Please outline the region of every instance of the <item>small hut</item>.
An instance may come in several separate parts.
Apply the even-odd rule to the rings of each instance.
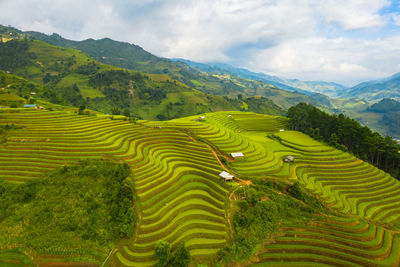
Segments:
[[[281,132],[286,131],[283,129],[278,130]]]
[[[284,162],[288,163],[292,163],[294,161],[294,157],[292,156],[287,156],[284,158]]]
[[[231,174],[225,171],[223,171],[218,175],[225,181],[229,181],[233,180],[234,176]]]
[[[205,117],[204,116],[200,116],[198,120],[203,121],[205,120]]]
[[[226,116],[229,118],[233,118],[233,116],[231,115]]]
[[[244,156],[245,155],[241,152],[234,152],[236,153],[231,153],[231,157],[235,159],[236,158],[243,158]]]
[[[36,108],[36,104],[24,104],[24,108]]]

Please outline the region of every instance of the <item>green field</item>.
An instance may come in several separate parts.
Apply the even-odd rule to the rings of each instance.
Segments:
[[[162,122],[141,121],[136,124],[121,120],[113,120],[105,116],[81,116],[65,111],[47,111],[16,109],[1,109],[0,114],[0,124],[15,124],[22,128],[9,130],[7,143],[0,148],[0,177],[9,183],[23,183],[40,179],[46,173],[85,158],[94,159],[105,158],[128,163],[132,170],[132,181],[139,199],[138,224],[131,239],[118,243],[111,262],[116,266],[154,266],[157,261],[154,254],[155,245],[161,241],[169,241],[173,250],[184,241],[194,263],[211,263],[219,260],[216,253],[230,242],[230,236],[235,235],[229,222],[239,197],[232,190],[249,185],[242,181],[275,181],[290,185],[294,182],[298,182],[322,202],[329,210],[330,215],[301,224],[281,222],[279,235],[272,237],[275,242],[261,244],[255,256],[244,265],[271,266],[399,266],[400,245],[400,183],[389,175],[351,155],[322,144],[299,132],[287,130],[287,118],[235,111],[210,113]],[[224,183],[217,175],[224,169],[235,175],[238,183]],[[229,156],[234,152],[243,152],[244,158],[235,160]],[[294,157],[294,163],[284,163],[283,158],[289,155]],[[205,120],[198,120],[199,116],[204,116]]]

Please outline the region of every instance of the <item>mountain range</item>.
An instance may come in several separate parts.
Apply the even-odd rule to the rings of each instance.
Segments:
[[[200,103],[209,107],[210,111],[230,108],[239,109],[243,106],[242,101],[232,99],[252,97],[263,97],[268,99],[250,98],[250,110],[260,112],[273,109],[276,114],[301,102],[310,103],[327,111],[335,113],[341,112],[354,117],[384,134],[390,134],[396,137],[400,136],[400,132],[384,125],[383,114],[367,110],[373,103],[388,98],[399,99],[400,93],[400,74],[396,74],[388,78],[374,81],[365,82],[350,88],[333,82],[315,81],[303,81],[295,79],[288,79],[261,73],[256,73],[242,68],[238,68],[222,63],[199,63],[183,59],[168,59],[155,56],[137,45],[124,42],[115,41],[108,38],[98,40],[90,39],[79,41],[68,40],[57,34],[48,35],[34,31],[23,32],[17,29],[0,26],[0,33],[6,40],[18,38],[27,38],[43,41],[54,46],[79,50],[88,56],[87,61],[92,61],[120,68],[138,71],[142,73],[162,75],[164,80],[176,81],[185,87],[191,88],[206,94],[208,98],[223,99],[211,104],[209,100]],[[101,92],[91,95],[86,93],[95,89],[86,82],[81,81],[76,84],[83,91],[82,98],[94,100],[87,106],[109,112],[116,103],[94,104],[96,97],[104,96],[104,85]],[[166,100],[165,104],[152,108],[159,109],[156,114],[152,114],[149,119],[172,118],[182,113],[181,108],[166,116],[167,110],[172,104],[180,102]],[[198,109],[189,108],[183,115],[189,115],[203,111]],[[147,108],[142,108],[140,114],[135,114],[141,117],[145,116]],[[191,105],[191,98],[186,97],[187,105]],[[272,102],[267,103],[267,99],[271,100],[278,106],[273,108]],[[268,108],[261,108],[261,103],[267,104]],[[35,81],[41,83],[42,76]],[[22,78],[32,78],[21,74]],[[145,106],[151,104],[144,100]]]

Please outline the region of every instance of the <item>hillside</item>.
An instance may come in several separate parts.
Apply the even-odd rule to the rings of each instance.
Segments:
[[[337,83],[321,81],[303,81],[296,79],[291,79],[281,78],[276,76],[268,75],[264,73],[257,73],[241,68],[236,68],[231,66],[227,64],[217,63],[204,64],[182,59],[176,59],[176,61],[180,61],[185,63],[189,65],[194,68],[198,69],[205,72],[217,74],[227,74],[237,76],[246,79],[263,81],[270,84],[274,85],[279,88],[288,91],[296,91],[307,95],[311,95],[314,93],[318,93],[326,95],[330,97],[337,97],[346,87]]]
[[[112,113],[116,115],[123,113],[127,115],[147,119],[156,119],[163,120],[210,111],[229,110],[241,110],[245,101],[247,110],[264,113],[283,114],[283,109],[277,106],[271,101],[265,98],[230,98],[219,96],[208,95],[193,89],[165,74],[147,74],[123,69],[97,62],[80,51],[52,46],[42,41],[34,40],[27,41],[12,40],[0,45],[0,69],[24,78],[28,87],[27,90],[15,86],[13,82],[2,82],[8,91],[28,100],[29,93],[35,90],[38,97],[57,104],[80,106],[85,106],[91,109],[107,113]],[[3,72],[2,76],[6,78],[7,73]]]
[[[400,208],[400,182],[388,174],[349,154],[323,144],[299,132],[287,130],[287,118],[234,111],[203,114],[205,120],[198,120],[198,115],[164,122],[111,120],[109,116],[89,116],[66,112],[28,109],[0,109],[0,125],[15,125],[6,129],[7,134],[0,151],[0,176],[5,183],[23,186],[42,180],[43,175],[58,169],[62,174],[63,166],[74,164],[83,159],[109,159],[127,164],[132,171],[127,181],[138,199],[135,204],[138,221],[130,238],[114,243],[115,249],[111,251],[111,266],[153,266],[158,262],[164,262],[163,267],[182,258],[186,261],[189,251],[192,263],[221,264],[240,262],[244,265],[289,265],[314,266],[315,262],[327,265],[397,266],[400,259]],[[78,246],[73,249],[64,243],[51,250],[39,250],[14,242],[19,234],[24,217],[11,216],[0,226],[1,237],[8,237],[0,240],[0,261],[17,263],[30,260],[35,263],[54,261],[81,261],[101,264],[107,258],[108,252],[96,251],[98,257],[89,257],[88,250]],[[223,170],[235,175],[234,182],[225,182],[217,176]],[[229,155],[233,152],[243,152],[244,157],[234,159]],[[68,239],[68,229],[58,233],[59,237]],[[283,161],[288,154],[295,158],[290,164]],[[0,191],[1,200],[7,187]],[[31,221],[32,228],[39,222]],[[34,203],[28,198],[25,203]]]
[[[393,99],[382,99],[382,100],[370,106],[367,110],[368,112],[372,112],[380,114],[382,116],[379,122],[386,127],[387,132],[393,136],[400,138],[400,102]]]
[[[316,95],[312,96],[308,91],[304,91],[273,81],[268,81],[253,77],[242,76],[239,72],[231,73],[227,76],[218,74],[213,72],[204,72],[192,67],[185,63],[158,57],[153,55],[137,45],[116,41],[106,38],[99,40],[90,39],[82,41],[74,41],[66,39],[57,34],[47,35],[36,32],[26,32],[25,34],[47,42],[53,45],[80,50],[100,62],[123,68],[136,70],[148,73],[159,74],[167,74],[174,79],[200,91],[214,95],[227,95],[234,96],[241,94],[250,96],[255,95],[267,97],[280,106],[286,109],[301,102],[305,102],[312,103],[319,106],[325,106],[329,101],[327,97],[323,97],[325,101],[319,102],[320,96]],[[259,90],[260,94],[255,94],[253,90]]]
[[[361,83],[355,86],[344,91],[340,96],[347,97],[356,97],[361,98],[372,101],[377,101],[386,98],[392,98],[400,101],[400,73],[397,73],[388,78],[371,81]]]

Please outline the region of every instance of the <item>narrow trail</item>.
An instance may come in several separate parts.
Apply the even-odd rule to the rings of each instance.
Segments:
[[[252,180],[245,180],[235,176],[236,181],[237,180],[240,185],[233,190],[231,192],[228,198],[229,200],[229,207],[227,210],[227,221],[229,228],[230,238],[233,239],[234,235],[234,230],[232,224],[232,219],[233,201],[233,197],[236,191],[241,188],[245,186],[248,186],[252,184]],[[211,146],[207,145],[212,152],[222,168],[227,171],[230,172],[230,171],[220,160],[217,153]]]
[[[227,222],[229,226],[230,239],[231,238],[232,240],[234,236],[234,232],[233,227],[231,221],[232,221],[232,217],[233,201],[232,197],[233,199],[234,194],[238,189],[243,187],[243,185],[237,187],[233,190],[232,191],[229,196],[229,209],[227,209]]]
[[[111,250],[109,254],[105,260],[102,264],[101,267],[104,267],[109,258],[119,249],[115,248]]]
[[[217,153],[211,146],[207,145],[212,152],[222,168],[228,172],[231,172],[220,160]],[[239,182],[238,183],[245,186],[248,186],[252,184],[252,181],[250,180],[245,180],[240,178],[236,176],[235,175],[235,179]]]

